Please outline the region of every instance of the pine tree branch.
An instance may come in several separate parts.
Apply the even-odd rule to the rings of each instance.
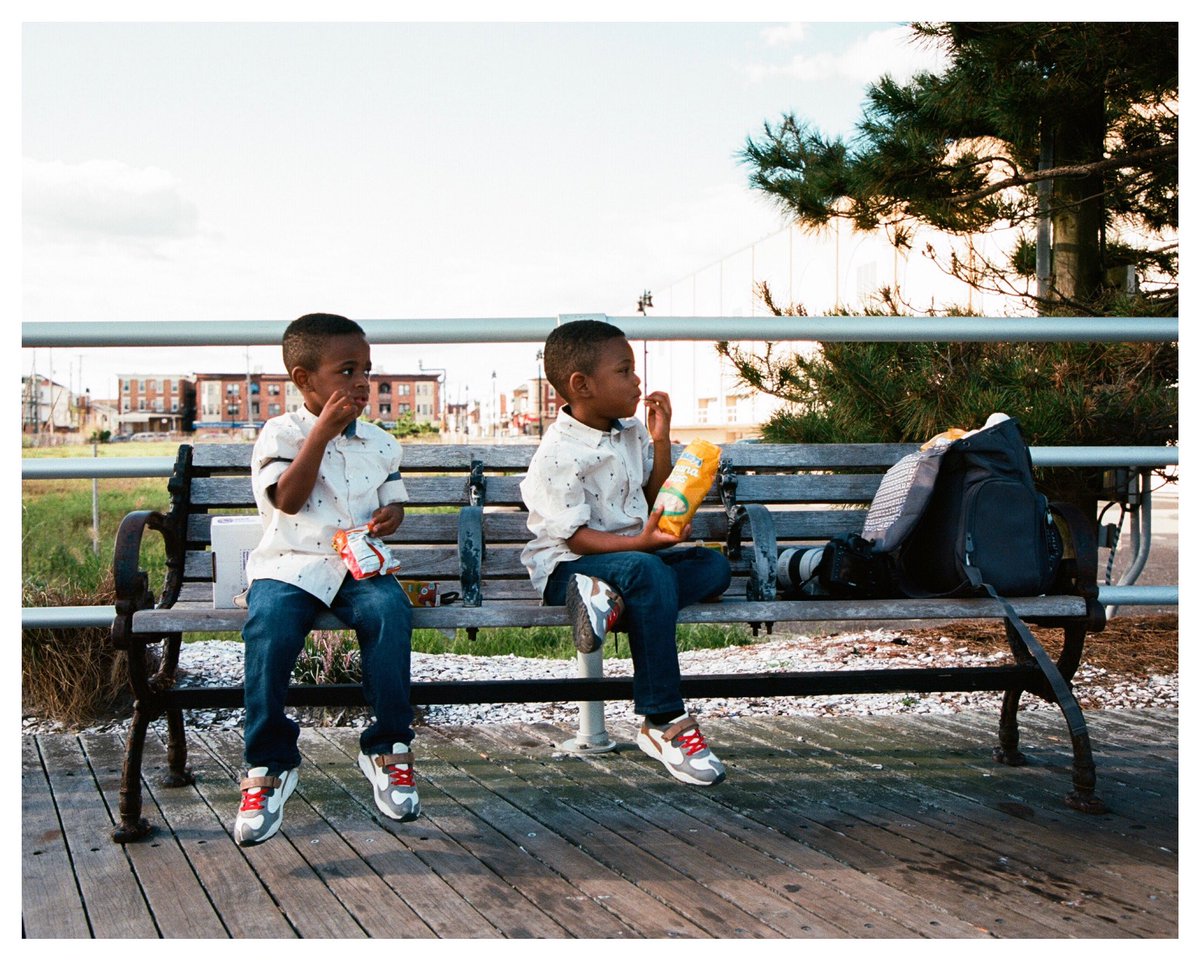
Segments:
[[[952,198],[954,202],[962,204],[971,203],[1015,186],[1022,186],[1050,179],[1084,176],[1133,165],[1148,160],[1153,160],[1178,151],[1177,145],[1168,144],[1110,158],[1092,163],[1049,168],[1012,176],[969,194]]]

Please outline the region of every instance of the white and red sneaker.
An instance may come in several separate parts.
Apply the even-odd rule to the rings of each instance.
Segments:
[[[660,726],[644,720],[637,737],[638,746],[648,755],[662,762],[673,777],[685,783],[701,786],[712,786],[723,781],[726,776],[725,767],[710,749],[694,718],[684,714],[669,724]]]
[[[573,574],[567,587],[566,604],[569,620],[572,626],[574,643],[578,651],[585,654],[593,652],[601,647],[607,634],[618,620],[624,609],[624,602],[608,584],[599,579],[581,574]]]
[[[279,829],[282,823],[284,805],[298,783],[298,768],[284,770],[277,775],[270,774],[267,767],[256,767],[249,770],[240,785],[242,797],[234,825],[234,839],[239,846],[255,845],[270,839]]]
[[[372,785],[375,804],[382,813],[391,819],[404,822],[416,819],[421,811],[419,796],[414,780],[412,751],[405,743],[394,743],[391,754],[359,754],[358,763],[360,769]]]

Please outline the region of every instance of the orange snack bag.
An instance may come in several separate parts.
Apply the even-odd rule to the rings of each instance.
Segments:
[[[339,554],[355,579],[363,579],[383,574],[394,574],[400,569],[400,565],[382,540],[371,535],[367,526],[339,530],[334,534],[332,545]]]
[[[658,523],[659,529],[680,537],[684,528],[693,518],[701,502],[713,484],[719,466],[720,448],[707,441],[697,439],[690,442],[676,462],[655,501],[654,508],[665,507]]]
[[[430,581],[400,580],[400,584],[408,596],[410,603],[414,606],[438,606],[438,590],[439,586],[437,582]]]

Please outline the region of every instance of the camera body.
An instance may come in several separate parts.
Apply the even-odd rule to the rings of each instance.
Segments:
[[[844,534],[819,547],[784,549],[777,560],[777,584],[785,598],[876,598],[896,595],[888,556],[874,552],[874,542],[853,534]]]

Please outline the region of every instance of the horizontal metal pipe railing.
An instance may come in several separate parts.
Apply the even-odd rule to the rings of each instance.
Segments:
[[[604,314],[564,314],[557,317],[517,318],[430,318],[359,320],[370,341],[379,344],[428,343],[542,342],[557,323],[580,318],[603,319],[619,327],[631,340],[745,340],[861,342],[1172,342],[1178,339],[1178,318],[978,317],[662,317],[611,317]],[[23,322],[21,344],[25,347],[61,347],[277,345],[289,321],[131,322]]]
[[[173,457],[101,458],[30,457],[22,459],[22,480],[59,479],[120,478],[166,477],[170,475],[175,461]],[[1030,447],[1034,465],[1045,467],[1151,467],[1178,465],[1178,447],[1122,446],[1107,447],[1093,446],[1074,447]]]
[[[172,457],[117,457],[101,458],[34,457],[22,459],[22,480],[60,479],[94,479],[169,477],[176,460]]]

